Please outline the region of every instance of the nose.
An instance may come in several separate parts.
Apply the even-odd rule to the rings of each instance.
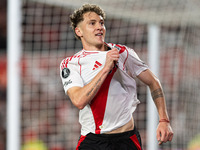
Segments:
[[[105,26],[100,23],[97,23],[97,29],[102,30],[104,27]]]

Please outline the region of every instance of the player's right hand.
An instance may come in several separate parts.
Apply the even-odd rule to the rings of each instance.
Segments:
[[[104,67],[108,69],[110,70],[108,71],[112,70],[116,62],[117,64],[119,57],[119,52],[117,48],[113,48],[113,49],[107,52],[105,66]]]

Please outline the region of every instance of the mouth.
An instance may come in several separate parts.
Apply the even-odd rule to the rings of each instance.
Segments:
[[[94,35],[96,36],[103,36],[103,33],[98,33],[96,34]]]

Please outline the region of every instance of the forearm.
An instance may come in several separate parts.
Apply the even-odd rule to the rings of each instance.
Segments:
[[[92,81],[83,87],[78,87],[72,88],[68,90],[68,94],[72,102],[77,108],[82,109],[89,103],[91,102],[94,97],[97,93],[107,76],[110,70],[107,68],[103,68],[92,80]]]
[[[97,93],[103,83],[107,76],[110,70],[103,68],[94,78],[92,81],[81,89],[80,94],[82,93],[82,94],[83,99],[87,99],[86,100],[88,104],[94,97]]]
[[[160,120],[161,119],[165,119],[169,120],[168,114],[167,112],[165,99],[163,90],[162,89],[161,85],[158,79],[155,79],[157,80],[150,85],[149,86],[149,87],[151,91],[152,98],[157,108]]]

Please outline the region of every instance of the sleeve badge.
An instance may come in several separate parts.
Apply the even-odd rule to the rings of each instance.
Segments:
[[[68,68],[64,68],[62,71],[62,76],[63,78],[67,78],[70,74],[70,70]]]

